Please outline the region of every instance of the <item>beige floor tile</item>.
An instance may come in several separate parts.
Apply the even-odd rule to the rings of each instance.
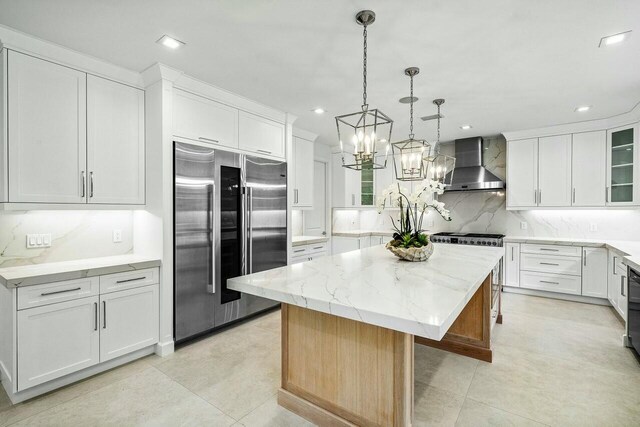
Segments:
[[[516,427],[543,427],[545,425],[493,407],[475,401],[471,399],[467,398],[464,402],[456,423],[456,427],[507,427],[511,426]]]
[[[414,412],[414,421],[413,426],[417,427],[436,426],[454,426],[464,401],[464,396],[457,395],[440,389],[416,382],[414,391],[415,395]]]
[[[464,396],[467,392],[472,380],[478,361],[467,357],[421,345],[416,343],[415,348],[415,380],[430,386],[438,388],[456,394]]]
[[[81,381],[62,388],[19,404],[8,406],[4,410],[0,410],[0,426],[4,426],[29,417],[47,410],[68,401],[124,379],[141,372],[149,367],[148,360],[150,359],[147,357],[99,374]]]
[[[300,427],[313,426],[313,424],[293,413],[283,408],[277,404],[277,396],[274,395],[264,403],[241,419],[237,424],[238,426],[251,427],[265,427],[269,426],[288,427]]]
[[[219,410],[195,395],[154,368],[150,367],[140,373],[85,395],[59,405],[46,412],[35,415],[16,424],[16,426],[25,425],[80,425],[84,426],[103,425],[121,426],[130,425],[164,426],[187,425],[204,425],[227,426],[236,422]]]

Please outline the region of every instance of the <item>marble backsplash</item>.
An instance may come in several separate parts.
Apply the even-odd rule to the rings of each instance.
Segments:
[[[5,267],[48,262],[65,261],[77,259],[133,253],[133,211],[30,211],[10,212],[0,212],[0,267]],[[26,234],[32,233],[45,234],[50,232],[52,240],[51,248],[26,249]],[[122,243],[113,243],[113,229],[122,230]]]
[[[434,212],[429,212],[423,223],[424,227],[428,232],[451,231],[459,232],[498,233],[513,236],[531,236],[581,238],[603,238],[619,240],[640,240],[640,210],[636,209],[620,210],[616,209],[570,210],[540,210],[506,211],[506,197],[503,191],[490,192],[455,192],[443,194],[440,199],[451,212],[452,221],[447,222]],[[397,210],[385,210],[381,215],[373,208],[361,209],[333,209],[333,232],[352,229],[381,230],[392,230],[391,217],[397,216]],[[501,138],[485,139],[484,163],[488,169],[502,179],[506,178],[506,141]],[[453,155],[453,145],[443,145],[442,152]]]

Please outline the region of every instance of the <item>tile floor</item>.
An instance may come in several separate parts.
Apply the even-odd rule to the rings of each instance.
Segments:
[[[421,346],[416,346],[415,425],[484,426],[538,426],[542,425],[577,426],[640,426],[640,365],[630,350],[621,347],[622,325],[610,308],[504,293],[504,324],[496,326],[494,338],[494,363],[490,364]],[[0,390],[0,426],[17,425],[78,426],[106,425],[191,426],[302,426],[311,424],[278,406],[276,400],[280,369],[279,312],[273,312],[182,348],[167,358],[151,356],[21,404],[11,406],[4,392]]]

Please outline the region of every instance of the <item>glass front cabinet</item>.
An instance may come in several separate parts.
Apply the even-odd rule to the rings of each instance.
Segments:
[[[608,130],[607,139],[607,206],[615,206],[636,205],[640,203],[639,190],[640,178],[639,176],[638,129],[637,125],[630,125]]]

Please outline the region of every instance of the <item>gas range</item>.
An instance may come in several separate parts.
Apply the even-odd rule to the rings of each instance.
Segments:
[[[440,232],[442,233],[435,233],[431,235],[431,241],[435,243],[464,244],[469,245],[486,246],[503,247],[503,239],[504,235],[500,234],[469,233]]]

